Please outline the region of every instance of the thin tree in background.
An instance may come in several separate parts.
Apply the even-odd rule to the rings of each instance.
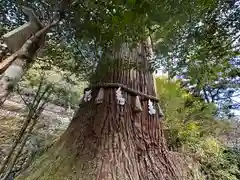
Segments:
[[[52,85],[49,85],[45,86],[44,79],[46,78],[42,78],[38,87],[38,91],[37,91],[35,96],[32,101],[33,102],[28,102],[22,97],[28,109],[28,114],[19,132],[16,137],[12,146],[4,160],[1,164],[0,169],[0,175],[3,175],[1,180],[6,180],[10,174],[13,168],[23,149],[28,139],[30,134],[32,133],[33,129],[38,121],[39,118],[47,102],[48,97],[51,95],[52,91]],[[7,169],[5,173],[4,172],[5,169]]]

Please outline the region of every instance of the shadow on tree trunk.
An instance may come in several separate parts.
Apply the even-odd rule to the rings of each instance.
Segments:
[[[159,110],[154,114],[150,115],[148,111],[148,100],[141,98],[142,111],[138,112],[134,111],[132,104],[134,96],[131,93],[123,92],[123,96],[126,101],[124,105],[118,105],[116,97],[116,92],[117,88],[108,87],[104,87],[104,98],[102,103],[96,104],[95,99],[98,94],[99,88],[92,88],[92,97],[90,101],[84,102],[72,120],[68,128],[55,145],[39,159],[31,165],[29,169],[16,179],[21,180],[50,180],[54,179],[63,180],[71,179],[75,180],[179,180],[190,179],[183,170],[184,161],[178,156],[168,151],[163,133],[163,122]],[[141,43],[137,51],[130,51],[123,47],[113,55],[114,59],[114,66],[111,68],[96,81],[106,83],[115,82],[126,85],[135,90],[148,95],[155,96],[154,84],[152,75],[148,70],[149,65],[146,56],[146,50]],[[138,63],[138,61],[142,61],[143,65],[141,69],[135,70],[131,68],[122,70],[123,64],[130,64],[128,58],[126,58],[126,54]],[[136,55],[139,51],[144,54],[142,60]],[[154,105],[156,108],[156,101]]]

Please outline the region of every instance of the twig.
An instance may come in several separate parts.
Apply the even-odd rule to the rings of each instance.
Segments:
[[[30,111],[30,108],[29,103],[25,100],[21,94],[20,89],[18,83],[17,86],[16,90],[21,98],[24,102],[24,103],[27,107]]]
[[[41,88],[43,84],[43,80],[41,80],[38,88],[37,93],[34,99],[31,107],[30,107],[28,115],[22,127],[17,135],[17,136],[7,156],[4,160],[1,166],[0,167],[0,174],[2,174],[4,170],[5,167],[9,161],[13,153],[23,136],[28,126],[31,121],[31,120],[34,116],[40,102],[45,95],[48,90],[50,89],[49,86],[46,87],[45,92],[43,92],[41,96],[38,98],[39,93],[40,95]]]
[[[29,136],[33,129],[36,124],[37,120],[40,115],[42,111],[42,109],[38,112],[36,113],[38,114],[34,114],[36,115],[32,118],[33,122],[28,131],[25,135],[22,141],[21,142],[20,147],[14,156],[12,162],[10,164],[9,168],[6,173],[4,177],[3,176],[2,180],[6,180],[11,172],[13,167],[15,164],[25,145]]]
[[[35,115],[31,118],[33,122],[32,121],[32,125],[29,128],[28,132],[25,135],[20,145],[20,147],[13,158],[13,159],[10,165],[9,166],[8,170],[2,180],[6,180],[11,172],[16,162],[24,147],[28,139],[28,138],[36,124],[38,119],[43,111],[44,109],[44,107],[46,103],[45,101],[44,104],[43,102],[39,108],[38,108],[34,114]],[[49,87],[46,87],[45,91],[41,97],[47,92],[50,90]],[[49,94],[48,92],[47,99],[50,96],[51,92]]]

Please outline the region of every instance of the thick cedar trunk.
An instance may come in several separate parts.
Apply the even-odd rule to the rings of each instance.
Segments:
[[[116,99],[116,89],[110,88],[105,88],[103,103],[98,105],[94,103],[99,89],[94,88],[92,94],[92,98],[90,102],[85,102],[75,115],[68,128],[57,143],[42,157],[38,160],[21,176],[17,179],[32,180],[49,180],[54,179],[63,180],[68,179],[75,180],[166,180],[185,179],[178,170],[178,164],[176,158],[173,163],[173,157],[167,150],[163,134],[163,124],[158,112],[156,115],[149,115],[148,110],[148,100],[142,100],[142,105],[143,111],[139,113],[135,113],[132,109],[132,95],[128,93],[123,93],[127,103],[123,106],[118,105]],[[124,84],[131,88],[150,95],[155,95],[153,84],[153,77],[147,70],[148,65],[145,59],[138,56],[136,56],[137,52],[142,52],[144,48],[142,46],[136,51],[131,53],[124,48],[113,56],[119,58],[115,61],[114,66],[106,75],[102,75],[100,82],[114,82]],[[143,67],[140,71],[132,70],[120,70],[125,62],[136,59],[143,62]],[[124,58],[129,56],[128,61]]]

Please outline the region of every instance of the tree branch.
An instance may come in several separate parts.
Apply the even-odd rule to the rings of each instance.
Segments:
[[[18,58],[22,58],[20,57],[26,58],[31,60],[34,54],[31,54],[29,51],[33,45],[37,45],[37,47],[39,46],[38,44],[41,38],[46,35],[49,30],[54,26],[59,23],[60,19],[61,18],[57,15],[55,15],[55,16],[52,21],[52,22],[47,25],[40,30],[34,35],[30,37],[31,38],[27,40],[20,49],[10,56],[3,60],[0,64],[0,75],[5,72],[5,70]]]

